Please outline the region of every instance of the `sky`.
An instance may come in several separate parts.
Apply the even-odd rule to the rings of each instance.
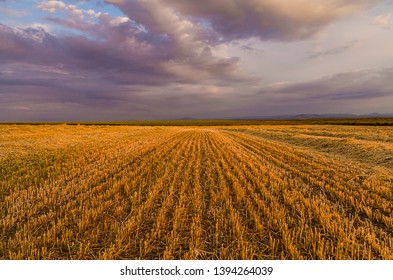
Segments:
[[[274,116],[294,114],[348,114],[393,113],[393,0],[129,0],[82,0],[76,1],[36,0],[0,0],[0,122],[29,121],[99,121],[190,118],[199,119],[215,119],[254,116]]]

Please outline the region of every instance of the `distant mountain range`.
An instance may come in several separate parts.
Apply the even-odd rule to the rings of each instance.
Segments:
[[[389,114],[369,113],[371,114],[364,114],[360,115],[354,114],[299,114],[287,115],[265,116],[248,116],[236,117],[222,118],[218,118],[218,120],[294,120],[299,119],[297,120],[308,119],[330,119],[365,118],[393,118],[393,113]],[[201,119],[189,117],[177,118],[177,120],[186,121],[197,120],[201,120]]]
[[[352,118],[378,118],[393,117],[393,114],[386,114],[373,113],[369,114],[360,115],[352,114],[307,114],[289,115],[267,116],[250,116],[235,118],[233,119],[246,120],[274,120],[297,119],[329,119]]]

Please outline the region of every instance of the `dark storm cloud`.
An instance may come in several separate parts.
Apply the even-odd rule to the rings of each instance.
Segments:
[[[12,27],[0,23],[0,121],[14,115],[16,119],[47,118],[70,119],[70,113],[76,119],[108,118],[113,119],[176,117],[187,115],[213,117],[241,106],[247,114],[247,108],[255,103],[252,94],[255,90],[256,81],[240,71],[240,59],[230,54],[224,43],[238,41],[239,47],[244,43],[238,39],[257,38],[266,41],[294,41],[311,38],[336,21],[362,11],[379,1],[364,0],[352,1],[292,0],[208,0],[195,1],[187,0],[117,0],[95,1],[104,8],[109,3],[119,8],[125,15],[114,17],[102,11],[85,10],[60,1],[39,1],[35,8],[48,12],[45,17],[46,28],[19,25]],[[391,74],[385,71],[370,71],[330,77],[312,81],[276,87],[263,88],[260,95],[274,95],[283,102],[290,97],[305,100],[312,98],[331,100],[385,96],[389,94]],[[319,57],[347,51],[351,46],[324,51],[314,55]],[[254,46],[243,45],[250,53]],[[359,80],[350,82],[357,74]]]
[[[324,1],[260,1],[246,0],[210,1],[140,0],[136,1],[108,0],[104,2],[117,5],[129,18],[114,18],[107,14],[101,14],[98,18],[98,24],[83,20],[72,13],[76,10],[63,3],[61,9],[69,13],[67,17],[47,17],[48,21],[81,33],[81,35],[58,36],[51,34],[40,28],[11,28],[0,24],[0,60],[4,63],[19,61],[40,65],[61,65],[64,70],[90,77],[105,79],[114,84],[129,84],[162,85],[179,82],[184,83],[195,83],[214,80],[224,81],[229,83],[244,80],[238,68],[238,58],[230,57],[218,57],[209,50],[221,41],[257,36],[263,39],[274,38],[280,40],[301,39],[316,33],[319,29],[338,18],[359,10],[373,3],[375,1],[339,1],[329,4]],[[44,9],[57,9],[57,6],[49,6],[50,2],[43,2],[38,5]]]
[[[48,34],[42,29],[29,28],[25,29],[13,30],[0,25],[0,31],[6,31],[0,33],[0,49],[1,53],[0,58],[5,63],[18,61],[38,65],[45,65],[49,66],[58,65],[62,65],[62,68],[71,71],[83,71],[90,70],[98,73],[85,72],[84,75],[97,74],[108,71],[128,72],[130,75],[133,72],[142,72],[147,77],[153,76],[154,71],[153,67],[148,67],[149,63],[140,56],[130,54],[139,52],[138,47],[144,47],[131,44],[127,45],[126,39],[119,39],[116,35],[117,30],[114,27],[112,37],[104,41],[92,40],[82,36],[56,37]]]
[[[198,52],[191,52],[186,56],[182,54],[178,54],[172,38],[140,31],[131,21],[113,25],[113,19],[108,16],[101,16],[99,24],[85,24],[73,20],[49,18],[49,20],[70,28],[85,32],[91,36],[80,36],[76,35],[59,37],[50,34],[41,28],[12,29],[4,25],[0,25],[0,61],[7,62],[23,61],[25,63],[51,65],[60,65],[70,71],[85,71],[84,75],[100,76],[114,83],[127,84],[166,84],[174,82],[197,82],[206,77],[230,80],[236,76],[237,68],[237,59],[231,58],[218,58],[205,51]]]
[[[179,49],[179,43],[169,36],[144,31],[134,22],[125,18],[114,18],[108,15],[102,14],[96,23],[81,20],[75,17],[60,18],[48,17],[47,20],[58,25],[77,31],[76,35],[56,35],[41,28],[12,28],[0,23],[0,97],[1,103],[0,118],[4,120],[14,116],[16,120],[28,120],[33,114],[35,119],[46,119],[47,114],[59,119],[69,119],[70,114],[77,118],[88,118],[92,108],[101,112],[94,117],[105,116],[113,119],[117,116],[122,118],[133,117],[132,112],[141,112],[154,115],[154,110],[162,107],[162,102],[171,93],[164,91],[157,95],[146,89],[155,86],[161,87],[176,83],[195,84],[206,81],[214,81],[229,84],[243,81],[243,76],[239,75],[237,58],[214,56],[208,46],[199,45],[192,49],[193,43],[183,49]],[[173,107],[184,103],[184,99],[193,97],[171,97]],[[50,108],[57,108],[56,113]],[[200,91],[199,96],[206,94]],[[19,114],[15,113],[13,107]]]

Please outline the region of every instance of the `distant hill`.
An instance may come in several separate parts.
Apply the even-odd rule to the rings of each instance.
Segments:
[[[359,115],[353,114],[307,114],[289,115],[267,116],[248,116],[237,118],[234,119],[245,120],[280,120],[303,119],[331,119],[354,118],[376,118],[393,117],[393,114],[384,114],[372,113],[370,114]]]
[[[185,117],[178,119],[179,120],[195,120],[193,118],[189,117]]]

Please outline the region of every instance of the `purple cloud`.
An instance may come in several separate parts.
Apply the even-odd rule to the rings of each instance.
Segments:
[[[281,83],[265,87],[258,91],[257,95],[266,95],[280,97],[284,97],[289,100],[293,99],[306,100],[353,100],[370,99],[388,96],[393,96],[393,86],[391,82],[393,78],[393,68],[384,68],[386,69],[363,70],[341,73],[304,82],[290,83]]]
[[[64,17],[47,17],[48,21],[62,27],[76,31],[76,33],[56,34],[39,27],[10,27],[0,23],[0,99],[2,104],[0,117],[7,119],[12,117],[17,120],[29,119],[44,120],[43,115],[50,115],[54,118],[66,118],[67,112],[74,112],[75,118],[87,118],[80,111],[88,112],[88,110],[80,110],[76,113],[74,108],[96,108],[108,113],[107,117],[112,118],[122,110],[125,117],[129,109],[135,112],[144,112],[152,114],[158,105],[158,97],[153,98],[147,89],[152,86],[169,86],[177,83],[194,84],[207,82],[230,84],[241,82],[246,78],[239,71],[237,58],[215,56],[207,45],[200,50],[200,44],[193,49],[193,41],[187,49],[181,49],[176,39],[166,35],[147,31],[134,21],[119,17],[115,18],[105,14],[98,15],[95,22],[80,18],[71,13]],[[184,102],[184,97],[175,97],[180,102]],[[14,109],[28,107],[29,110]],[[51,108],[57,108],[59,112],[54,112]],[[113,111],[114,107],[122,107]]]
[[[231,116],[232,111],[236,114],[248,113],[248,108],[268,106],[269,98],[285,103],[285,100],[363,100],[378,97],[390,97],[392,90],[391,84],[392,71],[388,69],[351,72],[310,81],[262,87],[257,94],[253,94],[263,80],[263,71],[271,70],[255,67],[254,73],[260,76],[260,81],[241,72],[243,65],[240,57],[245,50],[256,59],[249,62],[257,66],[259,57],[255,54],[254,45],[247,45],[246,39],[265,41],[280,41],[280,44],[311,38],[334,22],[370,7],[380,1],[362,0],[357,1],[281,0],[203,0],[199,1],[183,0],[107,0],[98,2],[101,8],[110,3],[124,12],[115,17],[105,13],[105,8],[98,13],[91,4],[88,10],[82,9],[84,1],[76,1],[76,6],[60,1],[39,1],[36,7],[43,13],[47,28],[36,25],[12,25],[12,21],[0,25],[0,119],[30,120],[45,120],[46,116],[51,116],[55,119],[76,119],[91,119],[88,114],[105,119],[164,118],[189,116],[200,117]],[[350,51],[355,42],[340,47],[315,53],[312,57],[326,56]],[[267,97],[265,105],[258,101],[262,97]],[[230,51],[233,46],[237,49],[234,54]]]
[[[344,0],[333,1],[311,0],[295,0],[291,1],[281,0],[262,0],[258,1],[250,0],[202,0],[198,1],[190,0],[155,0],[147,1],[107,0],[104,2],[113,4],[117,6],[132,19],[143,24],[154,32],[160,32],[175,35],[176,29],[175,22],[181,26],[181,21],[189,20],[196,27],[207,27],[211,29],[210,35],[216,35],[218,41],[224,41],[254,37],[258,37],[264,40],[275,40],[282,41],[301,40],[313,36],[335,21],[346,16],[357,13],[381,1],[371,0],[348,1]],[[193,35],[198,36],[196,31],[192,31]]]
[[[21,61],[27,63],[43,65],[60,65],[71,72],[78,71],[87,71],[84,75],[98,75],[114,83],[129,84],[167,84],[175,82],[197,82],[206,77],[227,80],[236,79],[237,59],[231,58],[217,58],[210,53],[208,58],[206,52],[185,54],[178,52],[172,38],[140,31],[135,24],[130,21],[121,23],[117,25],[111,25],[112,18],[107,15],[101,15],[98,24],[85,24],[74,20],[47,18],[51,21],[66,27],[75,29],[90,35],[86,36],[71,35],[65,36],[53,36],[41,28],[13,29],[4,25],[0,25],[0,59],[3,63]]]

